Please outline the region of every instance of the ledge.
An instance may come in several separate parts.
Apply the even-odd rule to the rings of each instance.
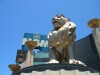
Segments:
[[[12,75],[20,75],[20,73],[29,73],[33,71],[39,71],[37,72],[48,70],[56,71],[61,69],[68,70],[68,71],[73,70],[86,71],[90,71],[92,73],[97,73],[95,72],[99,73],[97,71],[93,69],[86,66],[75,64],[61,64],[57,63],[55,64],[44,64],[32,66],[25,68],[22,69],[16,72],[12,73]]]

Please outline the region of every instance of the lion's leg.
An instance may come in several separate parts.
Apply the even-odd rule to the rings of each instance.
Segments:
[[[56,60],[58,60],[61,64],[62,62],[63,56],[62,55],[59,51],[58,52],[54,46],[52,49],[52,50],[56,58]]]
[[[58,58],[57,58],[60,63],[62,63],[63,56],[62,53],[61,54],[58,50],[57,53],[59,56]]]
[[[69,57],[68,53],[68,49],[69,45],[68,44],[66,45],[65,46],[62,51],[62,53],[64,60],[68,61],[68,57]]]

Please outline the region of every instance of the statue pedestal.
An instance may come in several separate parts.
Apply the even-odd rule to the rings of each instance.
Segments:
[[[74,64],[62,64],[56,63],[58,64],[45,64],[32,66],[22,69],[21,70],[17,72],[12,74],[13,75],[99,75],[99,74],[96,70],[89,68],[85,66]]]

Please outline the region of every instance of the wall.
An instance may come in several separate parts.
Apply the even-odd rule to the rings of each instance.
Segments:
[[[86,37],[75,42],[74,41],[73,52],[74,55],[73,55],[75,59],[79,60],[86,64],[87,66],[97,70],[100,71],[100,61],[97,50],[94,40],[92,34],[91,34]]]

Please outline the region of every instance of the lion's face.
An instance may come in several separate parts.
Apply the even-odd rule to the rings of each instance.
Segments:
[[[58,28],[63,26],[66,22],[66,18],[65,18],[62,16],[55,16],[52,20],[52,22],[54,26],[54,28]]]

